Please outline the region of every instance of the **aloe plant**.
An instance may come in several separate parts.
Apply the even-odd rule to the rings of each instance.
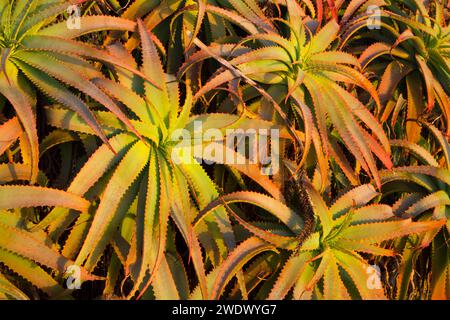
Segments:
[[[131,19],[142,18],[145,24],[149,29],[153,29],[166,19],[171,19],[173,14],[176,17],[182,17],[182,23],[196,36],[200,31],[203,26],[208,31],[208,36],[212,39],[224,38],[236,34],[233,30],[232,24],[242,28],[249,32],[255,32],[272,28],[271,22],[264,18],[263,12],[258,0],[234,0],[230,1],[212,0],[190,1],[192,0],[171,0],[169,1],[136,1],[127,8],[123,14],[124,18]],[[186,38],[185,43],[188,47],[190,38]],[[171,27],[175,27],[175,22],[171,22]],[[176,34],[176,29],[171,31]]]
[[[450,2],[446,1],[386,0],[163,0],[105,1],[73,0],[9,0],[0,3],[0,299],[28,300],[43,299],[404,299],[450,299],[449,258],[450,155],[448,116]]]
[[[36,89],[42,91],[53,99],[79,113],[106,143],[106,137],[100,129],[97,121],[85,102],[67,88],[69,86],[86,94],[110,110],[136,133],[129,120],[117,104],[94,84],[90,81],[93,77],[102,77],[102,73],[86,60],[93,59],[124,66],[120,59],[81,41],[74,41],[73,38],[101,30],[115,29],[124,30],[134,30],[135,23],[124,19],[109,17],[79,17],[80,28],[68,29],[69,21],[64,20],[58,23],[53,23],[59,15],[63,13],[72,5],[79,4],[85,1],[72,1],[54,0],[50,1],[32,0],[14,0],[0,4],[1,25],[0,34],[1,61],[0,92],[13,105],[22,126],[26,139],[23,143],[26,147],[21,148],[22,156],[25,161],[29,163],[32,169],[30,179],[35,180],[38,170],[38,140],[36,128]]]
[[[30,232],[33,223],[31,219],[38,216],[37,212],[25,211],[21,212],[20,208],[29,208],[43,206],[55,206],[61,208],[67,208],[79,212],[87,212],[90,206],[90,202],[83,198],[60,190],[40,187],[20,186],[0,186],[0,227],[1,231],[0,244],[0,262],[9,269],[18,274],[21,278],[35,286],[50,297],[62,296],[67,294],[63,288],[62,279],[67,278],[67,268],[76,263],[62,255],[57,245],[50,240],[45,232]],[[28,299],[27,295],[12,285],[5,277],[0,274],[0,295],[24,299]],[[85,281],[102,279],[91,274],[81,267],[80,273]],[[48,273],[48,267],[53,273]],[[15,196],[19,192],[21,197]]]
[[[119,82],[99,78],[93,79],[94,83],[123,103],[140,119],[130,121],[144,138],[143,142],[115,118],[112,113],[101,111],[95,113],[101,124],[101,129],[109,135],[109,142],[118,153],[111,153],[106,144],[96,150],[73,180],[68,190],[73,193],[81,195],[89,194],[92,188],[97,189],[93,195],[100,192],[100,202],[91,222],[73,230],[66,244],[65,252],[70,256],[76,256],[76,262],[85,265],[87,270],[93,270],[101,257],[106,245],[112,242],[122,263],[135,283],[131,296],[139,290],[141,297],[145,292],[147,283],[163,281],[157,274],[164,264],[169,218],[173,220],[189,246],[202,289],[206,290],[203,277],[205,272],[199,245],[199,239],[213,264],[217,265],[234,245],[234,237],[230,222],[224,210],[219,208],[212,217],[193,231],[190,222],[195,211],[194,203],[202,207],[219,195],[217,188],[202,167],[191,157],[191,161],[176,162],[173,157],[173,150],[179,143],[172,138],[178,128],[194,133],[194,121],[202,121],[204,128],[214,127],[219,124],[225,128],[239,125],[272,128],[272,123],[240,119],[235,116],[225,114],[190,116],[192,105],[192,96],[188,90],[183,106],[180,102],[178,83],[165,74],[155,45],[143,22],[139,22],[139,31],[142,47],[143,63],[140,69],[144,75],[155,82],[159,80],[161,90],[148,83],[142,83],[140,88],[134,89],[126,71],[118,69]],[[91,134],[95,133],[84,120],[72,111],[49,106],[47,113],[49,123],[59,128]],[[56,210],[39,223],[39,227],[56,229],[68,223],[67,216]],[[117,227],[126,228],[136,228],[135,239],[119,238],[128,242],[127,248],[120,248],[115,231]],[[233,166],[262,184],[269,182],[264,187],[270,190],[271,183],[247,166]],[[136,204],[134,227],[129,222],[124,226],[128,209]],[[132,61],[125,48],[116,46],[114,50],[121,50]],[[135,250],[142,250],[135,260],[131,260]],[[144,281],[147,271],[150,271],[150,280]],[[87,219],[79,215],[78,219]],[[95,167],[96,173],[91,175]],[[85,233],[86,239],[81,238]]]
[[[408,11],[403,10],[395,3],[385,9],[382,15],[395,21],[396,27],[389,24],[383,24],[387,32],[380,40],[366,49],[359,58],[363,68],[369,71],[381,72],[378,90],[384,108],[380,114],[381,121],[386,121],[391,115],[395,119],[396,96],[401,95],[408,100],[406,118],[415,120],[425,120],[437,105],[444,118],[443,127],[447,134],[449,129],[448,121],[449,105],[449,80],[450,70],[449,51],[450,31],[445,19],[444,2],[440,1],[432,1],[427,5],[417,1],[408,1],[405,5],[408,9],[417,14],[415,19],[408,16]],[[413,142],[418,142],[420,138],[420,128],[415,121],[406,123],[406,137]],[[376,63],[380,61],[383,67]]]
[[[289,26],[289,39],[284,38],[282,34],[270,31],[249,36],[237,44],[215,45],[202,49],[196,54],[192,55],[180,72],[187,70],[192,64],[197,63],[209,57],[220,58],[231,57],[228,67],[222,67],[203,85],[194,98],[198,98],[221,85],[241,80],[261,84],[274,101],[267,101],[267,96],[249,108],[257,113],[267,114],[267,105],[286,102],[293,113],[292,117],[304,133],[304,150],[300,165],[304,162],[313,146],[318,164],[325,185],[328,162],[327,156],[333,156],[352,183],[356,184],[358,179],[347,158],[342,152],[339,143],[344,144],[362,167],[374,179],[379,187],[380,183],[375,157],[381,160],[387,168],[391,168],[390,149],[387,138],[378,122],[360,100],[339,84],[344,83],[359,86],[371,94],[375,105],[379,105],[378,95],[369,80],[358,71],[359,63],[355,57],[345,52],[333,50],[331,46],[339,31],[339,25],[332,20],[314,35],[305,24],[295,24],[301,16],[300,8],[295,1],[287,1],[289,20],[282,23]],[[277,114],[288,126],[292,121],[287,120],[286,111],[278,107]],[[244,46],[251,41],[259,41],[263,46],[252,49]],[[363,126],[372,130],[371,134]],[[371,141],[368,145],[367,138]]]
[[[450,204],[449,192],[450,178],[450,162],[449,154],[450,146],[442,132],[432,125],[425,124],[440,147],[440,153],[443,160],[439,163],[434,156],[422,146],[405,141],[397,140],[393,141],[392,145],[408,151],[419,161],[416,165],[394,167],[393,172],[386,172],[382,173],[383,189],[383,194],[388,195],[394,193],[400,194],[399,198],[393,206],[394,212],[397,216],[425,221],[441,220],[446,221],[442,228],[431,231],[420,236],[410,237],[405,241],[399,241],[399,246],[404,253],[402,261],[401,275],[398,279],[397,297],[404,300],[409,294],[411,282],[411,273],[413,269],[414,262],[424,249],[431,244],[432,250],[431,258],[432,270],[431,295],[432,299],[448,299],[450,295],[447,279],[450,265],[448,261],[450,254],[450,248],[446,241],[450,231],[450,226],[448,208]]]
[[[290,228],[289,232],[274,227],[269,231],[259,228],[233,214],[237,220],[245,228],[256,236],[243,243],[231,254],[217,273],[212,297],[219,297],[224,286],[236,270],[229,268],[244,264],[262,250],[274,250],[278,248],[295,252],[286,261],[268,296],[268,299],[282,299],[293,289],[292,296],[296,299],[322,298],[327,299],[386,299],[383,288],[368,285],[369,262],[358,253],[385,256],[394,256],[396,252],[382,246],[383,241],[414,233],[433,232],[444,224],[444,220],[434,221],[414,222],[410,219],[396,219],[390,206],[379,204],[366,205],[379,194],[372,185],[363,185],[353,189],[328,206],[311,184],[304,181],[314,213],[317,218],[317,227],[298,248],[298,235],[301,229],[301,218],[297,218],[291,209],[279,210],[284,207],[280,204],[275,206],[259,194],[249,194],[239,192],[227,195],[209,205],[208,210],[221,205],[244,201],[259,205],[276,216]],[[202,214],[204,215],[209,211],[205,210]]]

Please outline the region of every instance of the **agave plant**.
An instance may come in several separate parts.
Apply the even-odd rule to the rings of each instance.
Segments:
[[[357,184],[358,179],[347,158],[343,154],[338,143],[343,143],[366,172],[380,184],[376,163],[374,155],[381,160],[387,168],[391,167],[389,143],[380,125],[363,103],[348,90],[344,89],[340,84],[356,85],[362,87],[371,94],[376,105],[380,104],[374,86],[358,71],[359,63],[355,57],[342,51],[336,51],[330,48],[338,33],[340,27],[333,19],[313,36],[306,25],[298,23],[301,18],[301,10],[295,1],[287,1],[289,20],[282,23],[289,25],[290,36],[287,40],[281,33],[270,32],[256,34],[246,38],[236,45],[214,45],[201,50],[192,56],[181,70],[182,73],[193,64],[212,56],[217,59],[231,57],[226,67],[221,68],[203,86],[196,94],[195,99],[223,84],[232,83],[241,79],[255,85],[260,84],[273,99],[266,103],[267,95],[258,103],[256,112],[264,113],[264,106],[291,101],[287,105],[292,109],[293,119],[298,120],[300,129],[304,131],[304,146],[302,162],[306,159],[312,146],[314,147],[322,178],[326,182],[327,154],[334,158],[352,183]],[[254,49],[244,47],[245,43],[255,40],[264,44]],[[275,108],[279,115],[289,127],[285,109]],[[371,130],[371,135],[365,127]],[[371,141],[368,145],[367,138]]]
[[[450,230],[450,224],[448,208],[450,204],[449,192],[450,180],[450,160],[449,155],[450,145],[441,132],[434,125],[425,124],[437,141],[442,155],[441,166],[433,155],[423,147],[406,141],[393,141],[392,145],[410,151],[418,161],[418,165],[402,166],[394,168],[393,172],[386,172],[382,173],[383,193],[386,197],[394,192],[402,195],[393,206],[394,212],[397,216],[425,221],[442,220],[446,222],[443,227],[418,236],[410,237],[405,241],[399,241],[399,246],[403,252],[401,275],[398,279],[397,297],[404,300],[408,295],[412,279],[411,273],[413,269],[414,262],[421,253],[431,244],[432,249],[431,260],[432,269],[431,294],[432,299],[448,299],[450,295],[450,289],[448,285],[450,247],[447,242]]]

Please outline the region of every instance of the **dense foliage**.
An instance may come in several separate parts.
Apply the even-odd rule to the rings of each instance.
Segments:
[[[450,299],[450,1],[444,0],[133,0],[1,0],[0,4],[0,299]],[[236,137],[235,132],[252,132],[271,162],[253,161],[251,136]]]

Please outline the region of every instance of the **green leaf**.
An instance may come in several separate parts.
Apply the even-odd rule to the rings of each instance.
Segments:
[[[3,301],[3,299],[22,300],[29,300],[29,298],[22,292],[9,281],[4,275],[0,274],[0,297]]]
[[[137,141],[130,149],[121,161],[107,185],[104,192],[90,228],[76,261],[81,264],[86,261],[86,268],[91,271],[95,266],[111,236],[114,227],[113,222],[121,213],[116,212],[122,198],[131,185],[138,177],[148,163],[149,148],[140,141]]]
[[[204,219],[205,215],[219,207],[223,206],[225,204],[240,202],[253,204],[267,211],[279,219],[296,234],[300,233],[303,227],[303,221],[294,211],[282,203],[272,198],[265,195],[254,192],[237,192],[222,196],[208,204],[199,214],[195,219],[194,224],[198,223],[200,220]]]
[[[41,187],[27,186],[0,186],[0,210],[4,209],[25,208],[40,206],[54,206],[72,209],[84,212],[87,211],[90,206],[90,202],[79,196],[72,193],[67,192],[55,189]],[[20,197],[15,196],[20,193]]]
[[[274,250],[273,246],[256,237],[252,237],[241,243],[233,250],[222,264],[215,279],[213,287],[211,291],[211,299],[215,300],[219,299],[225,286],[231,279],[250,259],[263,252],[270,250]]]
[[[350,226],[342,231],[339,235],[340,238],[345,238],[350,240],[367,242],[372,243],[376,243],[410,234],[416,234],[432,230],[441,227],[445,222],[444,220],[438,221],[414,222],[409,219],[396,221],[382,222],[369,223]]]

